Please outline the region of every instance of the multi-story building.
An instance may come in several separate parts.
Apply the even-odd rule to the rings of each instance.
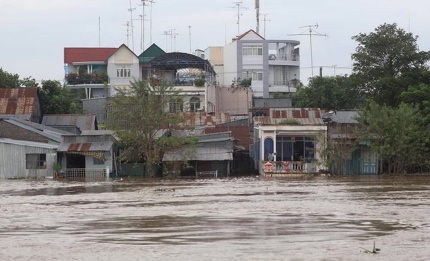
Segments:
[[[262,97],[267,98],[272,97],[274,93],[288,93],[295,92],[297,84],[300,78],[299,41],[291,40],[267,40],[254,31],[250,30],[236,38],[229,44],[224,47],[224,62],[223,85],[239,84],[242,80],[252,78],[251,86],[255,97]]]
[[[106,97],[116,94],[116,88],[125,88],[130,85],[130,81],[140,78],[139,59],[136,54],[132,51],[123,43],[120,47],[116,48],[64,48],[64,58],[65,82],[68,88],[73,89],[84,89],[86,94],[86,98]]]

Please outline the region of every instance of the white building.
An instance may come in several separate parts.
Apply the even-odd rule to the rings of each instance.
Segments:
[[[299,41],[291,40],[266,40],[252,29],[234,39],[230,44],[224,46],[224,62],[223,85],[227,86],[235,82],[239,82],[244,79],[251,78],[253,82],[251,86],[255,97],[260,97],[269,98],[275,93],[288,93],[296,91],[296,85],[300,78]]]

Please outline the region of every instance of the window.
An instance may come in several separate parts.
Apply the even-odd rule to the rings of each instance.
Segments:
[[[200,109],[200,99],[196,97],[192,97],[190,100],[190,111],[195,112]]]
[[[47,167],[46,158],[46,154],[26,154],[26,169],[46,169]]]
[[[97,158],[93,157],[93,165],[104,165],[105,162],[104,161]]]
[[[255,71],[249,70],[244,72],[243,73],[243,79],[247,79],[250,78],[254,81],[262,81],[263,79],[263,72],[259,71]]]
[[[169,112],[174,113],[179,112],[183,112],[183,102],[179,100],[171,100],[169,103]]]
[[[252,46],[253,45],[249,46],[244,46],[242,50],[242,54],[245,56],[261,56],[263,52],[262,51],[262,47],[257,45],[256,46]]]
[[[131,76],[130,69],[126,68],[119,68],[121,69],[117,69],[117,77],[122,78],[129,77]]]

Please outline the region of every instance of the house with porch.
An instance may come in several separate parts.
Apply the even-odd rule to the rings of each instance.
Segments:
[[[261,175],[283,175],[296,174],[317,173],[321,168],[322,157],[321,153],[327,137],[327,127],[322,120],[320,108],[270,108],[267,115],[257,116],[253,117],[253,156],[255,167]]]
[[[116,159],[118,152],[115,145],[118,140],[114,135],[112,131],[101,130],[99,131],[84,131],[79,135],[64,135],[61,143],[58,148],[58,161],[62,167],[62,173],[64,173],[65,177],[78,178],[95,178],[99,177],[106,178],[113,174],[117,174],[118,169],[116,163]]]
[[[132,80],[140,78],[139,59],[137,55],[124,44],[116,48],[91,48],[85,47],[83,48],[69,47],[64,48],[64,61],[65,83],[67,88],[72,89],[81,89],[85,90],[86,99],[111,96],[116,94],[116,88],[127,88]]]

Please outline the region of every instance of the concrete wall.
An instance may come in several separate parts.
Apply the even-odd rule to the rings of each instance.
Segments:
[[[139,69],[139,61],[138,57],[125,46],[121,46],[108,60],[108,65],[107,69],[110,80],[110,94],[114,96],[117,92],[114,88],[127,88],[130,86],[130,82],[134,79],[139,79],[140,74]],[[130,69],[130,77],[117,77],[117,70],[122,68],[126,69]]]
[[[37,178],[49,176],[53,176],[54,172],[52,168],[53,165],[56,161],[56,154],[55,150],[49,149],[41,148],[19,145],[4,143],[0,143],[0,179],[21,178]],[[46,154],[46,168],[42,169],[26,169],[26,154]]]
[[[223,82],[219,82],[224,86],[230,86],[233,80],[237,78],[238,59],[237,48],[237,43],[236,41],[230,44],[229,44],[224,47],[224,77]]]

